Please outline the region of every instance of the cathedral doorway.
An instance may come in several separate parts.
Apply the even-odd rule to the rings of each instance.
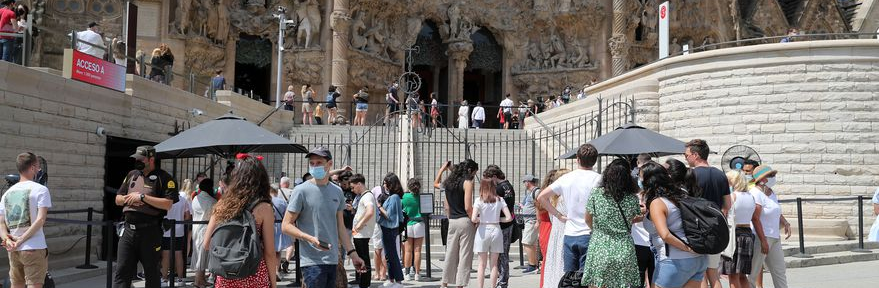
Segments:
[[[453,110],[443,105],[451,104],[448,97],[448,59],[445,54],[446,50],[446,44],[444,44],[440,36],[438,26],[432,21],[428,20],[423,22],[421,30],[417,37],[415,46],[420,50],[414,53],[413,66],[413,71],[418,74],[422,81],[421,87],[418,91],[422,99],[426,104],[430,104],[429,93],[436,93],[439,104],[440,112],[441,117],[447,115],[445,111],[449,111]],[[448,125],[447,121],[442,121]]]
[[[499,127],[499,120],[493,115],[497,115],[498,106],[503,98],[502,92],[503,82],[502,74],[503,68],[503,50],[490,30],[482,28],[471,35],[474,49],[470,56],[464,75],[463,87],[464,99],[473,105],[480,101],[484,107],[486,114],[486,120],[483,127],[495,128]]]
[[[235,73],[235,84],[234,91],[269,104],[271,100],[270,96],[272,75],[271,71],[272,57],[273,54],[271,41],[253,35],[241,34],[236,44]]]

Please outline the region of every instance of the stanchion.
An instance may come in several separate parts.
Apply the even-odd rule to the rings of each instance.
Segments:
[[[113,280],[113,263],[111,258],[111,254],[113,234],[115,230],[112,221],[107,221],[105,225],[106,225],[106,233],[104,241],[106,242],[105,261],[106,259],[106,288],[112,288]]]
[[[799,253],[791,256],[798,258],[811,258],[814,257],[809,254],[805,253],[804,240],[804,233],[802,209],[802,198],[798,197],[796,198],[797,208],[797,213],[799,244]]]
[[[87,228],[86,242],[85,251],[85,264],[75,267],[78,269],[94,269],[98,268],[97,266],[90,264],[91,253],[90,250],[92,246],[92,225],[88,223]],[[93,220],[93,213],[94,211],[92,207],[89,207],[87,214],[87,221],[90,222]]]
[[[853,249],[852,252],[866,253],[870,253],[873,251],[865,249],[864,244],[863,225],[864,227],[863,218],[864,218],[863,213],[863,196],[858,194],[858,231],[859,229],[858,240],[859,240],[857,249]]]
[[[522,241],[521,236],[518,242],[519,254],[519,260],[520,266],[514,268],[517,269],[525,269],[524,258],[524,253]],[[513,225],[520,225],[517,223]],[[523,231],[522,231],[523,233],[525,232]]]
[[[300,248],[300,241],[296,238],[295,243],[296,249],[294,253],[294,258],[296,261],[295,271],[296,277],[294,283],[292,283],[293,288],[294,287],[302,287],[302,273],[301,269]]]
[[[424,243],[425,247],[426,273],[426,277],[421,279],[421,282],[434,282],[438,280],[432,277],[431,247],[430,240],[431,236],[430,235],[430,227],[431,213],[424,213],[422,219],[427,219],[427,221],[424,221],[425,225],[425,238]]]
[[[174,219],[169,219],[171,228],[170,230],[169,253],[170,254],[169,259],[168,277],[169,287],[173,288],[175,287],[176,261],[175,245],[174,240],[176,236],[175,230],[177,221]]]

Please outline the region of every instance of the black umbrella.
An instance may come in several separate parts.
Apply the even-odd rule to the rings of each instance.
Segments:
[[[290,140],[282,137],[252,123],[243,118],[231,114],[227,114],[214,120],[198,125],[162,142],[155,146],[157,152],[164,158],[178,158],[202,156],[211,154],[220,156],[224,158],[231,158],[237,153],[248,153],[252,152],[265,153],[307,153],[308,151],[304,146],[294,143]]]
[[[601,136],[588,142],[596,147],[600,155],[617,156],[628,156],[646,153],[658,157],[679,154],[683,154],[685,149],[685,143],[676,139],[666,136],[645,128],[630,123],[618,128],[611,132]],[[558,157],[558,159],[572,159],[576,157],[577,147]]]

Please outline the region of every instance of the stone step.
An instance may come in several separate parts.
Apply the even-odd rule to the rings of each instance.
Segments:
[[[870,252],[855,252],[847,251],[816,254],[811,258],[807,258],[785,257],[787,268],[798,268],[818,266],[832,265],[856,262],[874,261],[879,260],[879,251],[873,250]]]
[[[850,251],[855,250],[858,246],[858,240],[849,240],[851,241],[846,241],[830,243],[805,243],[805,253],[814,255],[817,254],[821,254]],[[783,242],[784,246],[783,251],[786,258],[794,255],[799,254],[799,249],[798,242],[792,241]],[[879,249],[879,242],[864,242],[864,249],[873,250]]]

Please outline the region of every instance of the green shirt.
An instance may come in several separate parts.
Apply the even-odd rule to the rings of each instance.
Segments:
[[[422,217],[420,209],[420,198],[411,192],[408,192],[403,195],[402,202],[403,211],[409,219],[407,226],[415,225],[416,224],[422,222]]]

